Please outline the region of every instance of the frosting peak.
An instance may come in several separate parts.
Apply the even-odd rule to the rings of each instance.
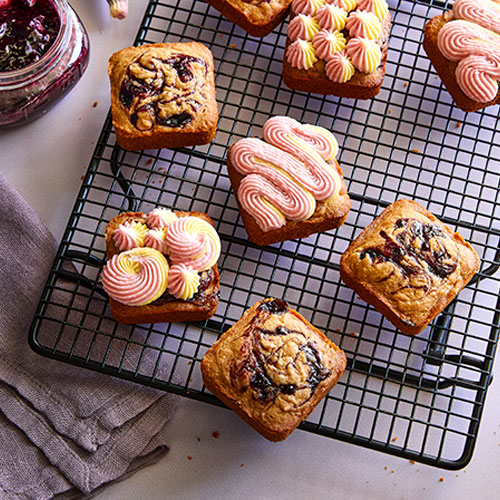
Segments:
[[[328,3],[341,8],[348,12],[352,11],[352,10],[356,9],[357,4],[357,0],[327,0],[327,4]]]
[[[379,20],[382,21],[387,17],[389,11],[388,6],[386,0],[357,0],[357,6],[359,10],[363,10],[367,11],[372,12],[376,15]]]
[[[374,13],[368,11],[356,10],[357,11],[351,12],[346,22],[346,26],[349,31],[350,36],[366,38],[373,40],[377,40],[380,36],[382,31],[382,25],[380,21]]]
[[[342,32],[336,31],[330,31],[327,29],[321,29],[314,37],[312,42],[318,56],[323,60],[327,60],[336,52],[343,50],[346,45],[346,41]]]
[[[290,44],[286,52],[286,57],[291,66],[300,69],[304,69],[306,70],[312,68],[317,59],[316,53],[312,43],[308,41],[300,39],[298,39]]]
[[[325,4],[325,0],[293,0],[291,8],[295,14],[301,13],[309,16],[314,15],[319,8]]]
[[[310,16],[302,14],[299,14],[291,20],[288,26],[288,37],[293,41],[300,39],[310,41],[316,33],[320,28],[318,21],[314,18]]]
[[[346,46],[346,52],[357,70],[364,73],[370,73],[376,70],[381,62],[382,53],[379,45],[374,41],[366,38],[354,37],[349,40]]]
[[[352,63],[344,50],[344,51],[336,52],[328,61],[325,68],[326,73],[328,78],[332,81],[336,83],[345,83],[351,79],[355,71],[355,69]]]
[[[342,8],[332,4],[327,4],[318,9],[315,16],[321,28],[326,28],[333,31],[334,30],[342,31],[345,26],[347,18],[347,11]]]
[[[125,251],[136,247],[140,247],[144,246],[144,239],[148,229],[146,225],[138,221],[125,221],[124,223],[119,225],[117,229],[113,232],[112,237],[115,244],[120,251]]]

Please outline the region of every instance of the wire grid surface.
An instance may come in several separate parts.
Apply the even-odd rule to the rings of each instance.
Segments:
[[[124,152],[118,148],[108,116],[73,211],[30,333],[30,346],[47,356],[215,404],[220,402],[204,389],[199,368],[201,358],[217,337],[238,320],[246,308],[262,298],[272,296],[285,299],[346,352],[349,366],[338,384],[300,427],[306,430],[452,470],[465,466],[471,458],[491,372],[498,333],[500,280],[495,274],[499,258],[500,222],[499,206],[500,138],[497,129],[498,106],[467,115],[455,107],[420,46],[426,21],[449,7],[445,2],[389,1],[393,19],[385,81],[378,97],[361,101],[289,91],[280,80],[287,22],[263,39],[252,38],[202,1],[150,1],[135,44],[197,40],[211,47],[215,61],[216,86],[220,115],[216,139],[208,146],[175,150]],[[147,211],[158,205],[179,209],[205,211],[213,218],[222,241],[220,305],[214,318],[202,324],[164,324],[124,326],[110,320],[106,297],[99,284],[99,274],[105,254],[104,232],[107,222],[118,213],[129,209]],[[261,248],[248,242],[225,169],[226,148],[240,138],[259,135],[267,117],[282,114],[333,130],[340,144],[339,160],[351,194],[352,208],[344,225],[337,230]],[[481,271],[445,312],[417,337],[404,336],[340,282],[338,267],[341,254],[362,229],[391,202],[401,198],[415,199],[474,245],[482,260]],[[77,269],[66,266],[69,259]]]

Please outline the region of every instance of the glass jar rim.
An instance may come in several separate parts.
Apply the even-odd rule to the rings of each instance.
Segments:
[[[44,70],[50,62],[57,58],[62,52],[61,47],[69,41],[70,31],[68,29],[68,20],[69,6],[67,0],[50,0],[55,6],[60,21],[59,30],[57,36],[47,51],[41,56],[39,60],[25,66],[16,70],[0,72],[0,85],[16,84],[29,79],[33,76]]]

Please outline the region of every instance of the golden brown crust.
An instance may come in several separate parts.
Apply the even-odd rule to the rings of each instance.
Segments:
[[[448,305],[479,269],[480,260],[475,250],[457,233],[453,232],[433,215],[417,203],[409,200],[398,200],[381,213],[351,244],[341,257],[340,274],[344,282],[364,300],[373,306],[406,335],[414,335],[420,332]]]
[[[330,80],[327,76],[325,70],[326,63],[322,60],[318,60],[311,69],[307,70],[298,69],[291,66],[286,57],[283,58],[283,81],[290,89],[326,95],[334,95],[340,97],[360,99],[368,99],[376,96],[379,92],[383,82],[385,75],[388,46],[388,39],[391,27],[391,16],[388,14],[383,23],[382,48],[382,55],[380,67],[370,74],[362,73],[356,70],[352,78],[347,83],[337,83]],[[292,41],[287,37],[285,52]]]
[[[500,88],[495,99],[486,103],[480,103],[469,98],[461,89],[456,80],[455,73],[459,61],[450,61],[443,56],[438,47],[438,36],[439,32],[446,23],[454,19],[452,11],[448,11],[443,14],[430,19],[426,24],[424,30],[424,35],[423,46],[431,62],[446,88],[452,97],[457,107],[467,112],[473,112],[491,105],[500,103]]]
[[[230,21],[239,26],[253,36],[258,37],[262,37],[268,34],[279,24],[286,18],[292,0],[271,0],[259,2],[253,2],[242,0],[206,0],[225,17]]]
[[[263,246],[283,241],[304,238],[315,233],[322,232],[340,227],[346,220],[350,207],[350,199],[347,193],[347,187],[340,168],[335,160],[336,167],[341,179],[341,186],[339,195],[323,203],[317,203],[317,207],[313,215],[308,219],[304,221],[287,221],[286,225],[278,229],[267,231],[263,231],[257,224],[255,220],[241,205],[237,194],[239,185],[244,176],[237,171],[231,161],[231,155],[229,152],[233,146],[230,146],[227,156],[227,167],[233,191],[237,201],[239,210],[247,232],[249,239],[257,245]]]
[[[118,144],[125,150],[136,150],[183,147],[210,143],[215,136],[218,117],[217,103],[215,98],[214,65],[211,51],[201,43],[195,42],[186,43],[159,43],[125,48],[113,54],[109,60],[108,71],[111,87],[111,109],[114,127]],[[162,78],[155,78],[153,85],[164,85],[163,79],[171,78],[174,82],[170,81],[164,86],[165,96],[163,103],[157,87],[153,91],[156,97],[154,103],[162,102],[163,111],[168,119],[174,114],[189,113],[192,117],[190,122],[182,126],[169,126],[162,124],[159,118],[162,111],[145,112],[146,120],[141,123],[139,129],[133,122],[138,115],[132,107],[125,106],[120,98],[120,92],[123,83],[129,76],[132,67],[134,71],[134,78],[149,85],[148,77],[155,72]],[[193,62],[194,66],[198,65],[198,72],[193,79],[183,82],[170,65],[164,75],[156,66],[150,73],[148,69],[150,58],[156,58],[157,62],[179,54],[203,60],[206,66]],[[197,103],[194,109],[187,100],[172,100],[172,95],[181,95],[189,85],[190,99],[194,96]],[[140,103],[144,110],[151,102],[150,93]],[[140,69],[132,64],[138,63],[139,59],[147,61]],[[136,106],[137,97],[131,106]]]
[[[153,303],[143,306],[130,306],[122,304],[109,297],[109,302],[112,314],[116,321],[125,324],[155,323],[162,322],[175,322],[202,321],[210,318],[215,314],[219,302],[220,282],[217,263],[208,271],[203,271],[200,277],[210,279],[208,287],[200,297],[195,296],[187,301],[171,298],[167,303],[162,297]],[[129,220],[146,223],[145,212],[123,212],[112,218],[107,225],[105,237],[106,245],[107,259],[120,252],[113,240],[112,235],[119,225]],[[194,211],[195,212],[175,211],[178,217],[192,216],[201,218],[213,225],[213,221],[206,213]]]
[[[258,302],[244,313],[241,319],[215,342],[202,359],[201,370],[204,382],[208,389],[256,430],[271,441],[282,441],[310,414],[321,400],[335,386],[346,366],[346,358],[344,353],[320,331],[282,301],[270,298]]]

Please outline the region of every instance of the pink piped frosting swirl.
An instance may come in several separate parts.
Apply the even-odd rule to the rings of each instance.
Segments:
[[[168,292],[175,297],[182,300],[187,300],[193,297],[199,289],[200,277],[197,271],[196,271],[191,267],[181,263],[182,264],[176,264],[170,267],[169,271],[168,288]]]
[[[486,0],[455,0],[452,9],[454,18],[458,19],[467,20],[475,23],[500,35],[500,3]]]
[[[169,255],[170,259],[173,264],[185,264],[197,271],[203,271],[208,269],[215,265],[220,254],[221,247],[219,237],[213,226],[206,221],[198,217],[188,216],[184,217],[180,217],[169,225],[166,236],[166,242],[169,249]]]
[[[344,50],[336,53],[329,59],[325,67],[325,71],[328,78],[332,81],[336,83],[344,83],[350,80],[354,74],[355,70],[354,66]]]
[[[312,39],[314,35],[320,28],[319,24],[313,17],[302,14],[296,16],[289,22],[287,34],[292,42],[298,39],[306,40],[308,41]]]
[[[315,15],[316,11],[325,3],[325,0],[293,0],[291,7],[293,13],[298,14],[300,13],[311,16]]]
[[[354,37],[349,40],[346,46],[346,52],[348,56],[357,70],[364,73],[372,73],[380,64],[382,56],[380,46],[374,41],[369,39],[358,37]]]
[[[316,63],[318,59],[314,48],[312,42],[300,39],[298,39],[289,45],[286,51],[286,58],[290,65],[295,68],[307,70],[313,67],[314,63]]]
[[[327,0],[327,3],[341,8],[349,12],[355,9],[359,0]]]
[[[165,239],[166,233],[166,228],[162,229],[158,228],[152,228],[147,231],[144,238],[144,246],[152,248],[159,251],[164,254],[168,254],[168,247]]]
[[[116,254],[104,266],[101,278],[104,289],[111,298],[125,305],[134,306],[141,306],[146,305],[156,300],[166,291],[167,287],[169,265],[167,260],[159,251],[145,247],[140,247]]]
[[[334,53],[344,49],[346,45],[346,40],[342,32],[336,31],[331,31],[325,28],[320,30],[313,38],[313,45],[318,57],[326,61],[333,56]]]
[[[134,248],[144,246],[144,239],[148,229],[146,225],[137,221],[125,221],[124,223],[119,225],[112,234],[112,238],[115,244],[120,251],[130,250]]]
[[[351,12],[346,22],[346,27],[348,30],[351,37],[361,37],[376,40],[379,38],[382,32],[382,25],[380,21],[374,13],[367,11],[358,10]]]
[[[171,222],[177,218],[177,216],[172,210],[163,208],[156,208],[149,212],[146,217],[147,223],[150,228],[156,228],[163,229],[167,227]]]
[[[237,194],[240,204],[252,216],[263,231],[277,229],[285,225],[287,220],[306,220],[315,212],[316,200],[323,201],[337,195],[340,189],[341,180],[337,170],[326,161],[333,159],[338,149],[338,145],[333,135],[325,129],[300,123],[288,117],[280,116],[271,118],[264,125],[263,133],[265,141],[255,138],[242,139],[232,146],[229,152],[229,160],[236,170],[245,176],[240,183]]]
[[[347,12],[343,8],[336,6],[332,4],[326,4],[318,9],[315,16],[321,28],[325,28],[331,30],[336,30],[340,31],[344,29],[347,18]]]
[[[461,90],[471,99],[477,102],[486,103],[496,98],[498,91],[498,82],[500,78],[500,36],[495,33],[469,21],[461,20],[454,20],[445,24],[438,34],[438,47],[443,56],[452,61],[458,61],[455,75]]]
[[[387,17],[389,11],[388,6],[386,0],[357,0],[357,9],[374,13],[381,22]]]

